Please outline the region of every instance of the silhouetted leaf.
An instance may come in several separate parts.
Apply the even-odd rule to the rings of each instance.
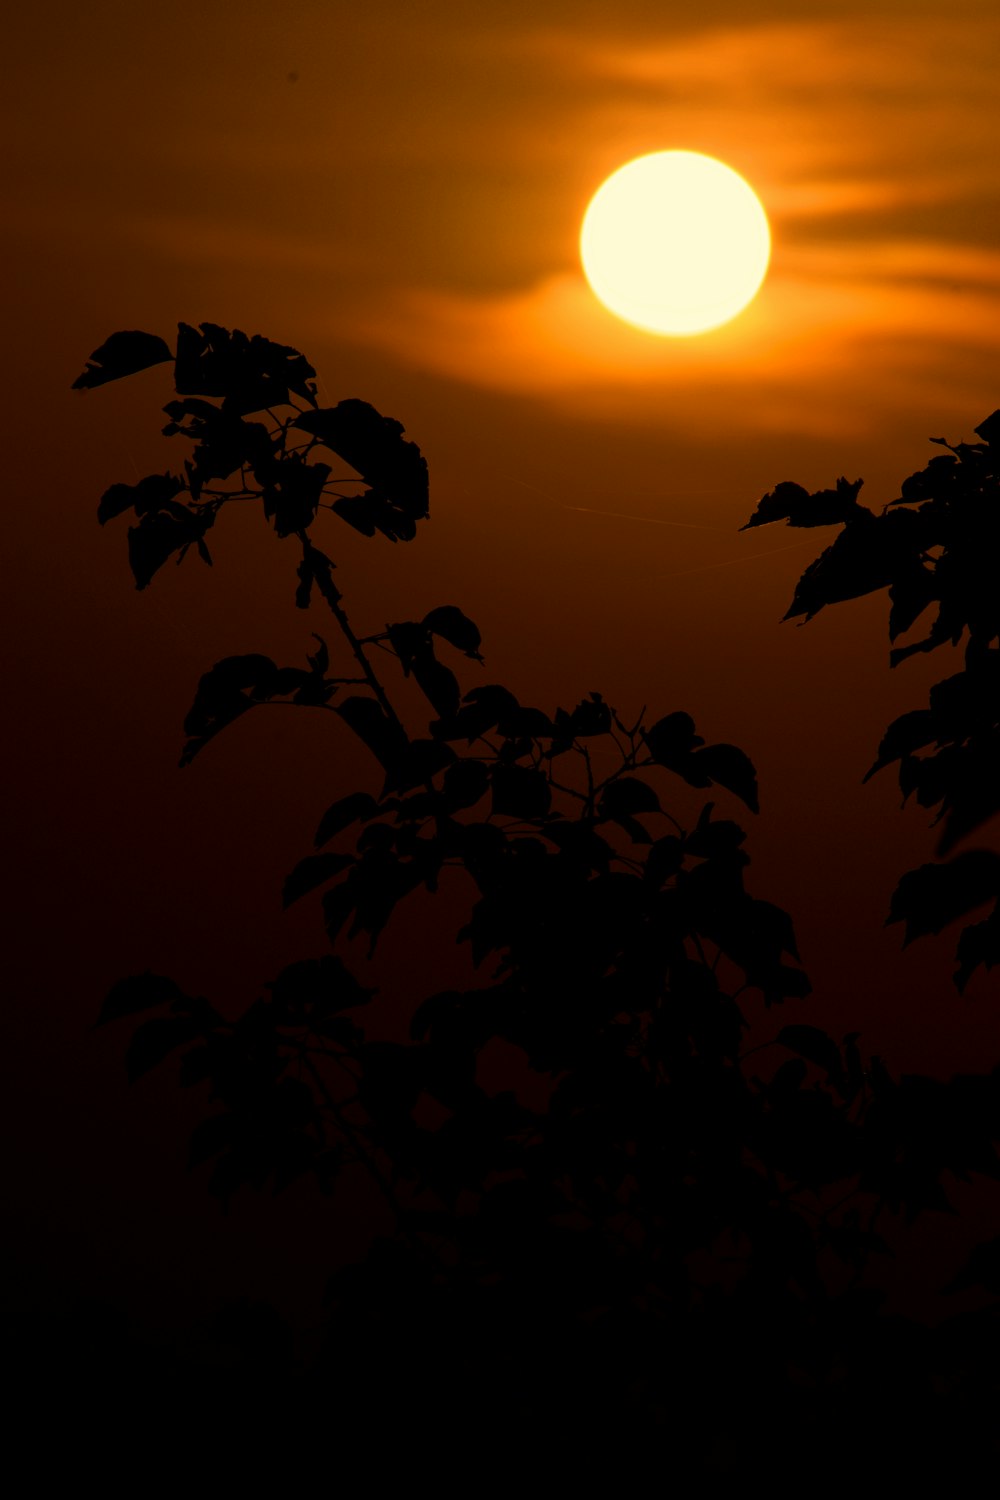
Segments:
[[[600,693],[592,692],[588,698],[577,705],[569,716],[570,730],[573,737],[588,737],[607,733],[611,727],[611,712]]]
[[[633,816],[638,813],[660,812],[660,802],[655,790],[637,777],[622,776],[609,784],[602,792],[600,806],[602,816],[614,819]]]
[[[316,832],[314,843],[318,847],[356,821],[371,818],[378,810],[378,804],[371,794],[359,791],[339,799],[328,808],[321,819]]]
[[[403,424],[383,416],[366,402],[350,398],[331,408],[320,409],[300,415],[293,424],[314,435],[355,469],[370,488],[368,493],[345,510],[338,501],[334,508],[358,527],[366,508],[372,515],[374,524],[391,536],[409,537],[413,521],[425,518],[428,512],[428,468],[416,444],[402,438]]]
[[[105,999],[95,1025],[102,1025],[119,1018],[187,998],[172,979],[148,971],[119,981],[114,984]]]
[[[192,1041],[204,1031],[198,1019],[185,1015],[148,1020],[138,1027],[130,1040],[126,1054],[126,1070],[129,1081],[133,1082],[164,1060],[173,1052]]]
[[[271,659],[258,654],[224,658],[214,665],[200,680],[194,703],[184,722],[184,730],[189,739],[183,750],[180,765],[187,765],[213,737],[256,703],[264,701],[275,692],[278,669]]]
[[[169,401],[163,409],[171,419],[162,430],[165,436],[181,435],[195,444],[193,461],[185,464],[189,487],[193,498],[198,500],[205,484],[214,480],[224,480],[248,468],[260,485],[270,484],[279,467],[271,437],[265,424],[248,422],[231,411],[199,398]]]
[[[217,1059],[213,1048],[209,1043],[189,1048],[180,1058],[178,1070],[179,1081],[182,1087],[189,1088],[211,1080]]]
[[[306,530],[314,519],[330,470],[326,464],[307,464],[296,454],[291,454],[269,467],[263,493],[265,518],[274,520],[276,534],[281,537]]]
[[[183,480],[168,473],[147,476],[134,485],[118,484],[111,486],[102,496],[98,510],[98,520],[101,525],[131,508],[139,515],[157,511],[185,488]]]
[[[213,524],[215,517],[214,511],[207,508],[197,511],[173,501],[164,501],[157,510],[142,515],[139,525],[128,529],[128,544],[129,562],[139,591],[146,588],[155,574],[172,555],[202,541],[206,530]]]
[[[555,736],[556,732],[552,719],[542,711],[532,706],[519,706],[503,714],[498,724],[501,734],[518,739],[550,738]]]
[[[931,742],[936,736],[936,720],[931,711],[926,709],[912,711],[900,716],[889,725],[881,742],[876,760],[863,778],[865,782],[879,770],[892,762]]]
[[[810,494],[801,486],[792,482],[783,482],[762,498],[750,519],[741,531],[780,520],[787,520],[790,526],[803,527],[836,524],[852,520],[858,512],[857,496],[863,483],[861,479],[851,482],[842,477],[837,481],[836,490],[824,490]]]
[[[811,993],[812,987],[808,976],[801,970],[785,964],[779,964],[754,977],[752,983],[762,992],[766,1006],[782,1003],[790,999],[803,999]]]
[[[412,673],[421,690],[441,719],[446,720],[458,711],[460,699],[459,685],[453,673],[433,656],[433,650],[429,649],[415,658],[412,664]]]
[[[589,820],[581,819],[577,821],[549,822],[545,828],[545,835],[570,861],[577,862],[586,868],[601,872],[607,871],[613,852],[610,844],[597,834]]]
[[[988,971],[1000,964],[1000,903],[985,920],[964,929],[959,939],[957,950],[958,969],[955,978],[956,985],[960,992],[964,990],[975,970],[982,965]]]
[[[387,771],[396,766],[401,758],[406,745],[406,738],[400,726],[388,718],[381,706],[372,698],[355,696],[345,700],[337,706],[336,710]]]
[[[472,807],[486,794],[490,784],[489,772],[484,762],[474,759],[461,759],[449,766],[445,773],[442,788],[443,797],[447,809],[452,812]]]
[[[424,618],[422,624],[435,634],[440,636],[467,656],[478,661],[483,661],[479,651],[481,636],[477,626],[455,606],[448,605],[438,607],[430,611]]]
[[[682,765],[686,766],[694,749],[704,744],[704,740],[695,733],[694,720],[685,712],[674,712],[660,719],[647,730],[642,730],[642,737],[653,759],[670,770]]]
[[[739,852],[746,839],[745,831],[730,820],[711,820],[711,813],[714,808],[714,803],[707,803],[700,814],[698,823],[686,841],[686,850],[699,859],[738,859],[741,864],[747,862],[747,857]]]
[[[315,370],[298,351],[255,334],[251,339],[238,329],[231,331],[211,323],[201,323],[198,330],[182,322],[179,326],[175,372],[175,388],[180,395],[223,397],[226,410],[238,415],[288,403],[290,390],[315,405]]]
[[[724,787],[735,794],[755,813],[759,811],[757,781],[754,765],[745,752],[730,744],[715,744],[693,751],[690,764],[699,773],[707,777],[710,782]]]
[[[448,745],[436,740],[419,739],[406,742],[396,761],[387,772],[386,789],[404,792],[431,780],[434,775],[455,762],[455,754]]]
[[[1000,446],[1000,410],[995,411],[974,429],[975,433],[986,443],[991,446]]]
[[[173,357],[169,348],[160,337],[139,331],[132,330],[114,333],[96,350],[90,355],[84,372],[74,381],[72,389],[87,390],[169,360]]]
[[[493,812],[524,819],[544,818],[551,806],[551,792],[547,778],[541,771],[517,765],[498,764],[493,769],[491,776]]]
[[[332,509],[337,515],[361,534],[370,538],[375,535],[377,528],[372,506],[368,502],[366,497],[356,496],[340,496],[333,502]]]
[[[825,606],[863,596],[892,584],[899,572],[907,570],[928,541],[928,531],[918,511],[896,511],[877,516],[860,507],[855,522],[844,529],[828,549],[807,568],[797,584],[792,604],[784,616],[785,620],[804,615],[808,621]]]
[[[646,857],[644,869],[645,878],[658,887],[676,874],[683,866],[685,850],[683,841],[675,835],[667,835],[655,841],[651,846]]]
[[[939,583],[935,573],[918,559],[910,565],[903,565],[898,572],[889,590],[891,605],[889,621],[889,634],[890,642],[909,630],[916,620],[938,595]]]
[[[782,1027],[777,1036],[777,1041],[802,1057],[816,1064],[833,1078],[843,1074],[844,1067],[839,1048],[833,1040],[818,1027],[802,1024],[793,1024]]]
[[[286,908],[303,895],[330,879],[355,863],[355,856],[325,853],[316,855],[305,856],[295,867],[286,879],[282,892],[283,906]]]
[[[282,1024],[294,1024],[305,1021],[313,1022],[323,1016],[368,1003],[374,992],[361,986],[339,957],[324,954],[321,958],[300,960],[287,965],[267,987]]]
[[[1000,895],[1000,855],[986,850],[973,850],[960,854],[946,864],[927,864],[903,875],[893,895],[887,924],[905,921],[904,946],[921,936],[938,933],[953,920],[970,912],[987,901]]]
[[[234,1121],[230,1113],[225,1111],[208,1117],[198,1122],[191,1134],[188,1157],[188,1171],[193,1169],[216,1156],[232,1144]]]
[[[1000,1296],[1000,1235],[975,1246],[962,1268],[942,1290],[948,1295],[969,1288],[982,1288],[996,1296]]]
[[[431,725],[431,731],[435,738],[445,740],[466,739],[470,744],[476,739],[499,726],[508,716],[516,714],[520,707],[517,698],[507,689],[494,683],[470,690],[463,696],[461,708],[447,718]]]
[[[348,919],[355,910],[357,903],[358,895],[353,878],[357,872],[357,867],[342,882],[324,892],[322,899],[325,931],[332,944],[340,935]]]

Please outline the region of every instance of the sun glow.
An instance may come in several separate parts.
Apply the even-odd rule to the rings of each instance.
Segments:
[[[636,158],[615,171],[596,192],[586,211],[581,228],[580,251],[585,276],[598,299],[619,318],[660,335],[688,336],[705,332],[731,320],[754,298],[765,276],[770,255],[770,231],[764,208],[741,175],[714,158],[688,151],[663,151]]]

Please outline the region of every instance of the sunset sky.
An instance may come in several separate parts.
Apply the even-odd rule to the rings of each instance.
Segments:
[[[173,340],[178,321],[210,321],[295,345],[316,364],[324,404],[357,395],[402,422],[431,465],[431,519],[413,544],[394,548],[330,530],[347,601],[373,626],[443,602],[461,605],[482,627],[487,676],[547,709],[599,689],[622,711],[687,709],[707,738],[745,747],[761,776],[761,814],[751,831],[751,887],[792,911],[815,990],[812,1017],[833,1030],[852,1028],[903,1069],[982,1064],[995,1020],[951,989],[949,942],[899,952],[899,930],[881,928],[896,877],[933,850],[923,813],[901,813],[891,772],[862,787],[883,726],[950,668],[937,660],[888,670],[884,599],[832,609],[803,630],[780,622],[798,574],[834,533],[740,529],[764,491],[789,478],[813,488],[863,475],[862,501],[880,508],[931,455],[928,437],[966,438],[1000,401],[1000,14],[993,0],[795,0],[751,6],[731,0],[499,0],[495,3],[177,0],[169,6],[59,0],[9,15],[2,50],[6,326],[6,628],[14,715],[6,739],[14,850],[12,1042],[19,1130],[33,1141],[13,1175],[23,1265],[110,1296],[118,1285],[209,1300],[240,1242],[284,1265],[311,1210],[295,1204],[279,1245],[260,1206],[240,1207],[221,1229],[199,1179],[180,1178],[191,1111],[170,1080],[124,1089],[123,1036],[88,1033],[109,983],[148,966],[207,994],[252,989],[290,958],[321,949],[319,909],[280,913],[280,878],[308,847],[348,750],[303,725],[244,726],[181,774],[180,725],[199,675],[221,656],[248,650],[301,661],[315,623],[292,609],[293,564],[259,521],[217,537],[211,574],[194,557],[137,595],[126,567],[124,525],[96,525],[98,496],[110,483],[179,465],[182,454],[159,436],[169,367],[84,395],[69,390],[91,352],[115,329],[143,329]],[[585,205],[609,172],[637,155],[670,148],[707,152],[737,169],[761,196],[774,233],[771,268],[758,298],[730,325],[692,339],[655,338],[612,317],[586,287],[576,248]]]

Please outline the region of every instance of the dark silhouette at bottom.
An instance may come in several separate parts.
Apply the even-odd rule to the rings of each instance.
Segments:
[[[203,1425],[225,1409],[323,1445],[399,1441],[429,1453],[546,1457],[554,1474],[595,1475],[598,1465],[733,1477],[754,1471],[887,1483],[903,1474],[950,1474],[995,1448],[995,1308],[932,1326],[884,1314],[872,1266],[906,1250],[905,1224],[948,1208],[948,1178],[999,1176],[1000,1074],[898,1079],[851,1034],[838,1040],[802,1017],[809,991],[788,914],[747,887],[746,835],[732,809],[758,810],[755,768],[733,744],[706,744],[684,711],[627,719],[596,691],[573,707],[535,708],[495,682],[462,688],[453,667],[481,671],[480,631],[454,604],[374,629],[349,617],[328,551],[329,512],[365,536],[410,541],[428,510],[427,466],[400,426],[359,400],[318,408],[312,366],[294,349],[210,325],[180,326],[176,356],[155,336],[118,332],[96,351],[77,385],[85,389],[173,358],[176,393],[165,432],[194,444],[183,470],[109,488],[99,504],[102,524],[130,511],[129,557],[138,589],[193,546],[204,561],[225,505],[254,497],[297,557],[296,604],[324,615],[303,663],[284,667],[260,654],[224,658],[203,675],[185,725],[184,765],[249,709],[281,701],[339,717],[373,758],[379,793],[337,787],[309,852],[286,878],[285,904],[321,890],[326,943],[266,982],[234,1022],[169,978],[147,971],[113,987],[99,1020],[133,1025],[126,1061],[132,1079],[176,1056],[183,1084],[205,1090],[208,1108],[190,1148],[218,1198],[312,1177],[335,1222],[359,1173],[375,1184],[389,1223],[362,1260],[333,1273],[318,1346],[305,1355],[267,1306],[232,1306],[211,1336],[230,1350],[223,1379],[196,1351],[152,1352],[95,1313],[111,1384],[142,1427],[159,1401],[179,1432],[181,1404]],[[751,521],[844,527],[799,583],[791,617],[887,587],[894,639],[935,602],[940,613],[926,640],[894,651],[894,660],[968,636],[964,671],[933,689],[929,706],[890,725],[873,770],[898,760],[902,789],[944,817],[941,861],[903,876],[890,915],[913,940],[1000,897],[1000,855],[952,848],[998,809],[998,414],[911,480],[881,517],[857,505],[858,484],[812,495],[787,482],[763,499]],[[411,1015],[390,1016],[343,962],[344,944],[363,936],[376,957],[402,901],[438,887],[480,976],[469,989],[435,992],[432,977],[414,972]],[[1000,961],[997,906],[960,939],[958,984]],[[996,1240],[971,1258],[964,1281],[996,1296],[1000,1275]],[[484,1080],[480,1060],[496,1038],[506,1044],[511,1076]],[[760,1005],[793,1009],[759,1041],[748,1020]],[[399,681],[408,678],[427,702],[426,723],[403,712]],[[60,1357],[92,1360],[95,1337],[70,1330]],[[336,458],[359,477],[332,478]]]

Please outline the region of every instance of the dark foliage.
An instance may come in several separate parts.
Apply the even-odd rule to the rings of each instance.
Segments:
[[[861,481],[838,480],[836,490],[811,494],[787,481],[763,497],[747,525],[751,527],[782,519],[796,527],[842,523],[839,536],[803,573],[785,618],[813,617],[826,606],[888,589],[890,644],[909,632],[929,609],[935,611],[924,636],[890,651],[891,666],[943,646],[964,647],[963,669],[932,687],[927,707],[904,714],[889,725],[866,779],[895,762],[904,802],[913,796],[922,807],[938,810],[935,822],[943,825],[936,852],[941,860],[1000,811],[1000,589],[996,567],[1000,551],[1000,410],[975,428],[979,442],[951,445],[943,439],[931,440],[947,450],[902,483],[900,494],[877,515],[856,503]],[[990,969],[1000,961],[1000,859],[983,851],[969,851],[940,866],[928,865],[903,877],[894,894],[888,921],[905,923],[905,942],[932,932],[986,904],[994,903],[985,921],[965,928],[959,941],[956,983],[961,990],[978,967]]]
[[[940,1407],[941,1335],[881,1319],[865,1270],[889,1249],[880,1231],[888,1217],[949,1210],[949,1177],[999,1174],[1000,1076],[897,1080],[849,1034],[839,1040],[797,1019],[748,1048],[748,1006],[802,1002],[809,992],[788,914],[747,889],[746,832],[728,813],[732,799],[757,812],[755,767],[735,745],[706,743],[684,711],[629,721],[596,692],[572,708],[538,709],[498,683],[463,687],[455,667],[481,662],[479,629],[454,605],[359,635],[312,534],[323,509],[367,534],[408,541],[427,512],[426,464],[398,425],[357,400],[317,410],[309,365],[295,350],[210,326],[181,328],[168,432],[195,443],[183,480],[162,474],[104,495],[100,521],[135,510],[131,561],[139,588],[236,500],[259,499],[278,536],[297,547],[298,606],[322,602],[337,625],[346,666],[334,670],[326,644],[299,669],[256,655],[225,658],[203,676],[187,721],[183,765],[238,716],[278,699],[338,715],[371,753],[385,777],[379,796],[338,787],[309,852],[285,878],[285,903],[319,892],[330,952],[288,965],[232,1020],[153,973],[122,980],[109,995],[100,1021],[141,1017],[126,1058],[132,1077],[177,1054],[183,1084],[206,1086],[213,1106],[192,1140],[191,1165],[208,1164],[210,1190],[225,1201],[242,1186],[282,1188],[307,1174],[334,1202],[350,1174],[367,1172],[384,1199],[393,1227],[331,1281],[328,1356],[310,1376],[352,1420],[364,1418],[365,1391],[397,1415],[481,1434],[513,1422],[556,1441],[668,1441],[670,1462],[713,1453],[775,1413],[808,1444],[821,1424],[864,1426],[877,1393],[885,1424]],[[988,444],[955,450],[946,480],[913,511],[877,518],[857,508],[857,484],[812,497],[788,484],[764,499],[755,519],[847,528],[799,585],[793,615],[885,585],[909,624],[923,595],[941,602],[932,644],[970,628],[969,693],[946,692],[914,734],[893,725],[881,764],[934,742],[960,751],[998,731],[975,694],[991,670],[991,618],[966,581],[996,538],[983,496],[994,472]],[[377,945],[399,904],[420,888],[436,893],[446,871],[469,908],[458,933],[481,977],[469,990],[436,992],[415,972],[408,1033],[365,1023],[383,1002],[354,979],[336,951],[344,936]],[[894,914],[915,937],[995,893],[996,868],[968,855],[946,889],[926,878],[898,893]],[[988,1328],[953,1330],[948,1398],[960,1404],[984,1380]],[[426,722],[408,725],[374,664],[378,651],[414,682],[427,702]],[[958,802],[958,778],[944,779],[940,796],[950,828],[975,826],[984,803]],[[113,339],[92,357],[112,378],[159,341],[118,347]],[[668,810],[678,784],[712,793],[692,823]],[[963,939],[967,969],[996,958],[996,928]],[[350,495],[313,450],[332,451],[356,470],[363,493]],[[497,1039],[515,1060],[506,1079],[485,1079],[479,1061]],[[992,1287],[996,1253],[983,1251],[963,1275]]]

